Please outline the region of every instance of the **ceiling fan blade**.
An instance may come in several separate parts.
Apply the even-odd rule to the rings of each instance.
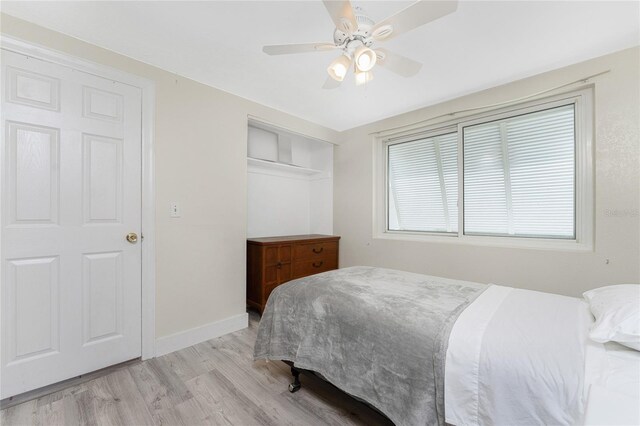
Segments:
[[[312,52],[333,50],[339,47],[331,43],[304,43],[302,44],[271,45],[263,46],[263,52],[269,55],[274,55],[291,54]]]
[[[324,89],[329,90],[338,88],[341,84],[341,82],[334,79],[328,76],[325,82],[322,87]]]
[[[375,40],[387,40],[456,11],[458,4],[458,0],[444,1],[435,1],[420,0],[395,14],[379,22],[372,27],[370,32]],[[388,30],[390,26],[391,31]]]
[[[377,59],[376,63],[397,74],[404,77],[410,77],[416,75],[420,70],[423,64],[398,54],[393,53],[383,48],[380,48],[375,50]]]
[[[337,29],[341,30],[349,35],[353,34],[359,28],[354,14],[352,6],[349,0],[322,0]]]

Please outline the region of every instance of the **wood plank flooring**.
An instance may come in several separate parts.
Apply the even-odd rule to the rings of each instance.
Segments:
[[[2,410],[0,414],[0,424],[9,425],[254,425],[392,425],[390,421],[372,409],[317,378],[302,375],[302,390],[292,394],[286,389],[291,378],[289,366],[281,362],[253,361],[252,354],[259,318],[256,314],[250,314],[249,328],[147,361],[130,364],[109,372],[102,376]]]

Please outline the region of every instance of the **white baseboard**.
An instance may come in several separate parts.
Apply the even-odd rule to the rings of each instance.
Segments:
[[[164,355],[205,341],[211,339],[219,337],[229,333],[243,329],[248,327],[248,314],[244,313],[211,323],[159,338],[156,341],[156,357]]]

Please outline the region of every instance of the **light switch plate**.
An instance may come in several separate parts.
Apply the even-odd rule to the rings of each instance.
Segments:
[[[170,217],[175,218],[179,218],[180,216],[180,208],[178,203],[176,202],[171,202],[170,205]]]

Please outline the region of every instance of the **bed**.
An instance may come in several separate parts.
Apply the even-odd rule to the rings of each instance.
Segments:
[[[580,299],[532,291],[429,276],[373,267],[351,267],[299,279],[278,287],[271,295],[260,323],[254,351],[254,358],[288,361],[297,369],[311,370],[352,396],[368,403],[398,425],[572,424],[597,423],[603,418],[611,420],[608,400],[623,401],[617,422],[640,422],[637,410],[639,396],[632,391],[640,386],[640,352],[590,342],[588,335],[593,319],[587,303]]]

